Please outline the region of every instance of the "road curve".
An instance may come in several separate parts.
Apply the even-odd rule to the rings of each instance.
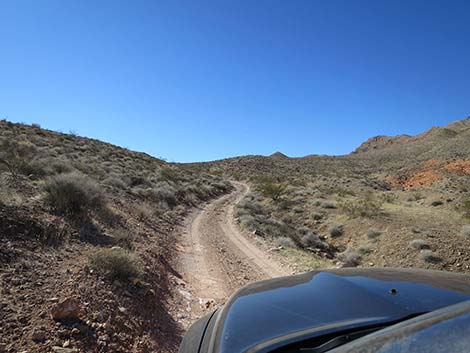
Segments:
[[[235,206],[249,191],[249,187],[245,183],[233,182],[235,190],[231,193],[213,201],[192,214],[183,229],[179,253],[178,270],[182,277],[178,290],[188,301],[187,309],[189,316],[181,314],[179,315],[187,320],[180,320],[189,322],[200,316],[214,306],[222,304],[238,288],[252,281],[282,276],[290,274],[281,266],[265,251],[257,246],[241,231],[234,218]],[[183,326],[188,325],[184,321]]]

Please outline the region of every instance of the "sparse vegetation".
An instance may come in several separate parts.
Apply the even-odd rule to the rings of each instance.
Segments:
[[[382,209],[382,205],[380,201],[369,199],[359,199],[354,201],[346,201],[340,204],[340,209],[351,218],[363,217],[370,218],[380,215]]]
[[[123,282],[127,282],[134,278],[138,278],[142,273],[141,266],[135,254],[132,253],[119,247],[115,247],[96,251],[90,258],[90,266],[98,272],[98,273],[111,280],[118,280]]]
[[[96,210],[102,208],[104,204],[104,198],[96,183],[83,175],[76,173],[70,173],[54,176],[47,180],[44,186],[45,196],[46,203],[56,212],[63,215],[75,217],[82,217],[87,214],[90,210]]]

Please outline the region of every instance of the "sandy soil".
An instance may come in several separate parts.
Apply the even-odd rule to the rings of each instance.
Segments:
[[[179,256],[176,267],[181,277],[175,277],[175,291],[172,304],[174,317],[185,329],[198,318],[209,312],[225,302],[230,295],[238,288],[250,282],[259,280],[287,275],[291,273],[290,269],[281,265],[273,255],[266,251],[266,247],[259,247],[244,233],[239,228],[235,221],[234,214],[235,205],[248,193],[249,189],[246,184],[234,182],[235,190],[230,194],[220,198],[208,204],[203,208],[195,211],[188,219],[181,231],[178,249]]]

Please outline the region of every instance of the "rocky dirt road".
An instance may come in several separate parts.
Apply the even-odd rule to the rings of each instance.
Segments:
[[[235,221],[234,213],[236,204],[248,193],[249,189],[246,184],[234,182],[235,190],[230,194],[220,198],[193,213],[183,228],[182,233],[181,243],[178,249],[179,257],[177,268],[182,277],[175,279],[174,314],[175,318],[185,329],[195,320],[224,302],[236,289],[252,281],[288,275],[289,271],[282,267],[266,250],[259,247],[239,228]]]

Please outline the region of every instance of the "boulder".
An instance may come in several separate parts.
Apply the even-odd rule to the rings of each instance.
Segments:
[[[62,301],[52,307],[51,312],[51,316],[54,320],[71,319],[78,319],[83,310],[80,302],[77,298],[69,297]]]

